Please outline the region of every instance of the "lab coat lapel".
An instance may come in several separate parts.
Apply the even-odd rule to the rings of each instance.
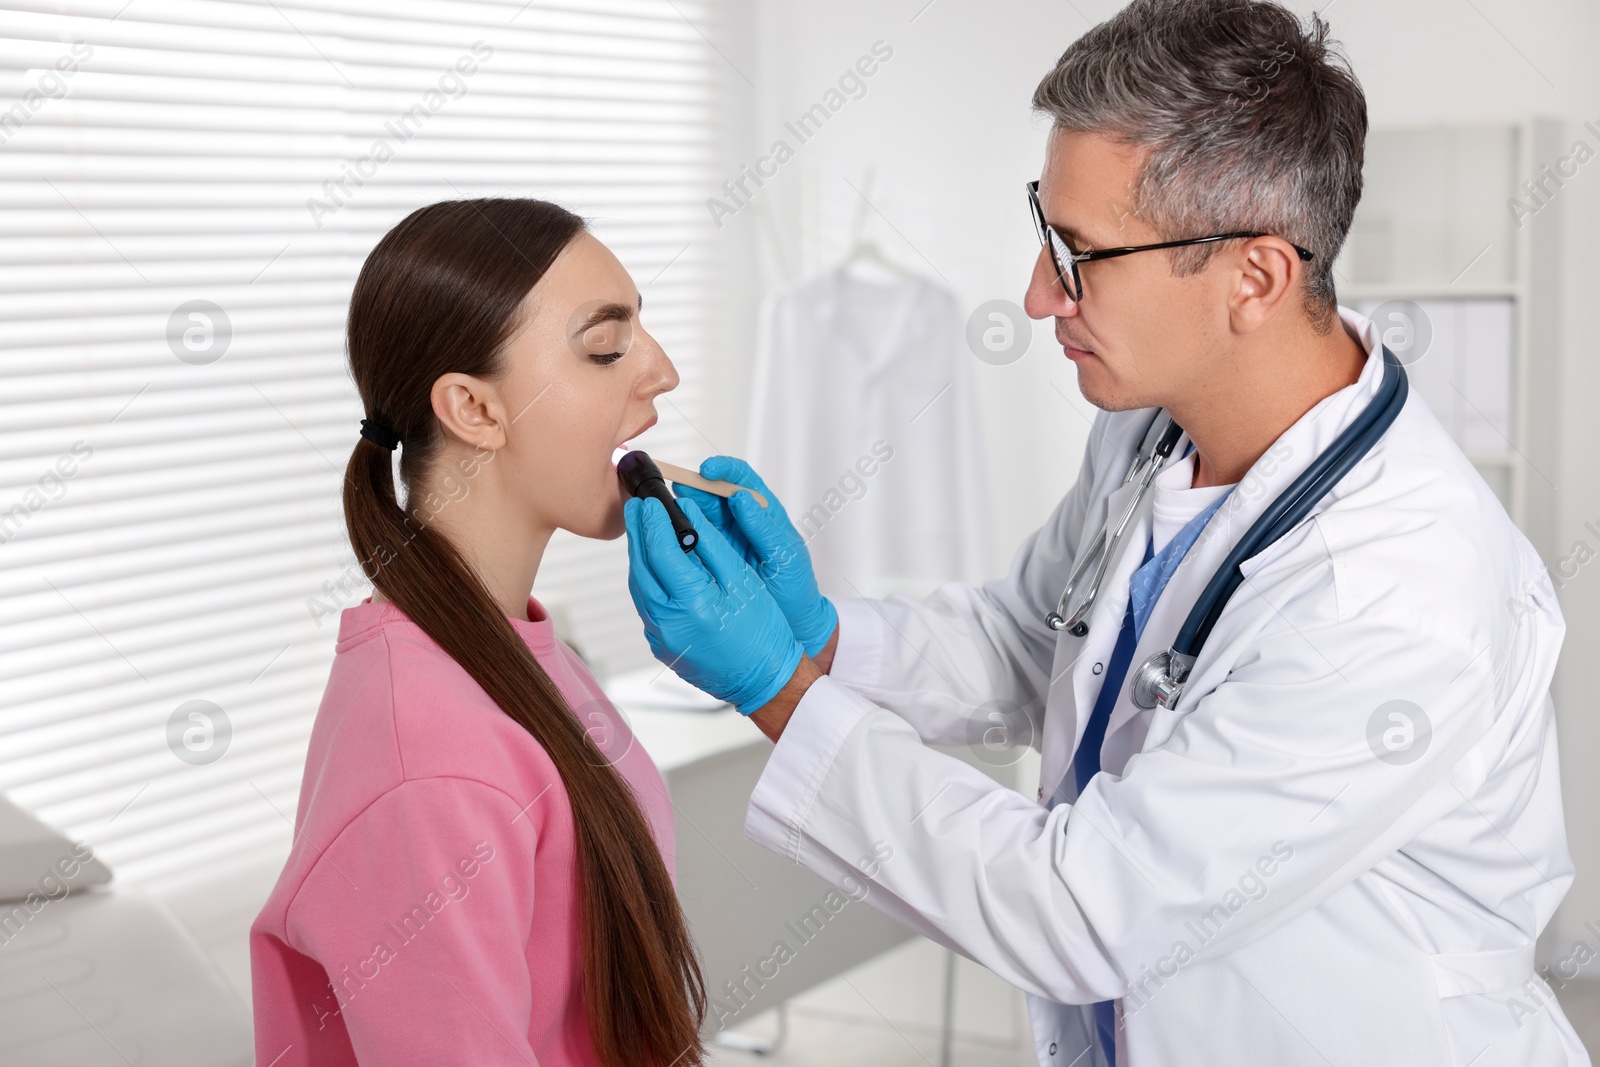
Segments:
[[[1081,639],[1062,632],[1058,638],[1041,747],[1041,787],[1052,803],[1076,796],[1068,771],[1096,699],[1127,608],[1130,577],[1141,561],[1150,535],[1148,498],[1133,516],[1116,550],[1088,620],[1089,632]],[[1102,527],[1109,517],[1120,516],[1137,489],[1135,484],[1124,484],[1107,496],[1107,505],[1100,517]]]
[[[1141,664],[1152,654],[1169,648],[1191,609],[1222,562],[1243,533],[1268,504],[1272,497],[1238,498],[1239,512],[1229,515],[1240,489],[1236,487],[1197,539],[1155,603],[1135,651],[1108,724],[1102,751],[1102,768],[1120,775],[1128,757],[1140,748],[1150,715],[1131,703],[1132,682]]]
[[[1165,735],[1152,739],[1148,735],[1153,713],[1136,708],[1131,699],[1131,682],[1139,667],[1150,655],[1169,648],[1200,594],[1229,553],[1260,516],[1370,402],[1382,376],[1381,351],[1368,343],[1369,356],[1358,382],[1327,397],[1298,420],[1258,459],[1215,513],[1156,602],[1136,649],[1124,684],[1109,721],[1102,753],[1102,768],[1120,774],[1128,758],[1151,743],[1164,743]],[[1275,548],[1270,546],[1240,565],[1247,581],[1234,596],[1241,605],[1252,597],[1248,578],[1270,558]],[[1180,703],[1178,715],[1192,706],[1204,692],[1191,683]],[[1207,643],[1191,678],[1198,681],[1203,665],[1222,650]]]
[[[881,339],[875,349],[869,356],[867,370],[869,376],[875,378],[889,372],[902,349],[906,338],[910,330],[912,315],[923,293],[923,283],[915,279],[908,279],[901,284],[900,299],[886,318]]]

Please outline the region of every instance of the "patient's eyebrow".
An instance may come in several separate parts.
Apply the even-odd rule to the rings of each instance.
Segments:
[[[574,331],[573,336],[578,336],[597,325],[610,321],[618,321],[627,322],[633,315],[635,310],[623,304],[614,302],[608,302],[597,307],[582,321]]]

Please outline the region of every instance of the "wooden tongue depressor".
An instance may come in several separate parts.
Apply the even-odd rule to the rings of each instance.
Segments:
[[[724,480],[712,480],[705,478],[696,472],[667,462],[656,459],[656,464],[664,476],[671,481],[682,484],[727,498],[743,488],[751,493],[762,508],[768,507],[768,501],[761,492]]]
[[[652,458],[653,461],[664,477],[673,482],[686,485],[727,498],[743,488],[751,493],[762,508],[768,507],[768,499],[759,491],[724,480],[713,480],[705,478],[697,472]],[[614,450],[611,460],[613,467],[617,465],[625,454],[633,450],[629,443],[625,442]]]

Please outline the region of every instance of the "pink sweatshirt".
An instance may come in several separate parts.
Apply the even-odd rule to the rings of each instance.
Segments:
[[[551,1066],[596,1064],[581,996],[581,900],[576,892],[574,823],[568,797],[549,755],[526,730],[501,711],[471,677],[393,603],[367,601],[343,611],[331,674],[312,730],[290,857],[250,934],[257,1067],[471,1063]],[[555,638],[547,612],[530,597],[527,620],[510,620],[637,797],[671,872],[673,852],[672,810],[659,772],[577,655]]]

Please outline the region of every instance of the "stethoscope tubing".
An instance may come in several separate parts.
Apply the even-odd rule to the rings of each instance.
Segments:
[[[1196,657],[1226,605],[1243,578],[1241,564],[1278,540],[1304,518],[1369,451],[1397,417],[1409,392],[1407,377],[1398,359],[1384,346],[1382,352],[1385,372],[1376,397],[1363,411],[1262,514],[1228,554],[1196,602],[1170,649],[1175,656]]]
[[[1278,540],[1303,519],[1368,452],[1397,416],[1410,391],[1403,366],[1390,350],[1383,346],[1384,373],[1376,396],[1348,427],[1273,501],[1228,554],[1195,603],[1170,650],[1173,657],[1192,663],[1243,577],[1241,564]],[[1174,448],[1182,430],[1164,410],[1157,413],[1141,441],[1146,441],[1164,417],[1168,422],[1153,449],[1141,448],[1122,483],[1140,482],[1109,538],[1109,525],[1102,525],[1091,547],[1071,573],[1054,612],[1045,618],[1049,627],[1083,637],[1111,556],[1152,480]],[[1092,562],[1097,565],[1084,601],[1069,619],[1062,617],[1081,578]]]
[[[1146,440],[1163,417],[1168,423],[1153,448],[1147,454],[1142,447],[1123,482],[1124,486],[1138,480],[1138,485],[1108,539],[1108,527],[1102,525],[1094,542],[1071,573],[1054,612],[1047,615],[1046,622],[1055,630],[1064,630],[1080,638],[1087,633],[1086,618],[1097,600],[1099,589],[1111,559],[1111,550],[1118,542],[1152,481],[1174,449],[1183,430],[1163,411],[1158,411],[1144,435]],[[1066,610],[1076,586],[1091,561],[1097,561],[1097,566],[1082,604],[1070,617],[1063,618],[1061,614]]]

